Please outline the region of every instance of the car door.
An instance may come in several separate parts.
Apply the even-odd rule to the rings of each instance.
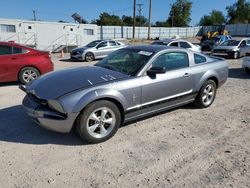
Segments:
[[[95,55],[96,58],[102,58],[106,56],[107,55],[107,51],[109,47],[108,46],[108,42],[106,41],[104,41],[102,42],[96,46]]]
[[[155,77],[144,76],[142,83],[142,106],[144,105],[156,103],[160,101],[165,101],[169,99],[174,98],[192,93],[192,73],[189,67],[189,58],[187,52],[168,52],[158,56],[152,63],[151,67],[162,67],[166,69],[166,73],[162,74],[156,74]]]
[[[16,81],[17,80],[17,76],[19,69],[21,61],[16,53],[15,53],[18,49],[18,48],[10,46],[11,45],[0,45],[0,82]],[[14,50],[16,51],[13,51]]]
[[[245,53],[250,53],[250,40],[245,40],[244,44],[242,40],[242,43],[240,45],[240,56],[244,56],[247,54]]]

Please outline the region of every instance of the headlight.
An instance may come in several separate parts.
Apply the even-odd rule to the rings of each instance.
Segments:
[[[58,101],[54,100],[48,100],[48,106],[52,109],[61,113],[65,113],[64,110],[62,106]]]

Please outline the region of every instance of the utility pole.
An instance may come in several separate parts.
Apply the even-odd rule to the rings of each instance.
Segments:
[[[138,8],[139,18],[139,26],[141,26],[141,21],[142,9],[143,11],[142,6],[145,4],[137,4]]]
[[[151,22],[152,8],[152,0],[150,0],[149,3],[149,14],[148,23],[149,21],[148,26],[148,40],[150,40],[151,36],[150,38],[151,26]]]
[[[36,12],[37,11],[33,10],[33,20],[36,21]]]
[[[135,32],[136,18],[136,0],[134,0],[133,13],[133,40],[135,37]]]

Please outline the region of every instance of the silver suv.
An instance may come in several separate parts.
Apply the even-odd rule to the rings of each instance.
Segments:
[[[94,60],[95,59],[100,59],[105,57],[109,54],[114,51],[125,47],[126,45],[120,42],[113,40],[96,40],[91,42],[85,46],[73,49],[70,53],[71,59],[78,60],[84,60],[89,62]]]

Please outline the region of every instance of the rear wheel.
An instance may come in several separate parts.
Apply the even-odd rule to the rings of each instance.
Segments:
[[[89,52],[85,55],[85,60],[88,62],[90,62],[94,60],[94,54]]]
[[[209,80],[205,82],[201,88],[196,98],[194,103],[197,107],[202,108],[206,108],[210,106],[213,102],[215,98],[216,94],[216,85],[214,81],[213,80]]]
[[[77,122],[76,127],[79,134],[82,139],[90,143],[98,143],[103,142],[111,138],[117,131],[121,123],[121,115],[119,110],[117,106],[113,103],[109,101],[103,100],[99,101],[97,101],[92,103],[85,108],[79,116]]]
[[[20,83],[24,84],[24,85],[34,80],[40,76],[40,74],[38,70],[36,68],[32,67],[26,67],[24,68],[20,71],[18,76],[19,78]]]

